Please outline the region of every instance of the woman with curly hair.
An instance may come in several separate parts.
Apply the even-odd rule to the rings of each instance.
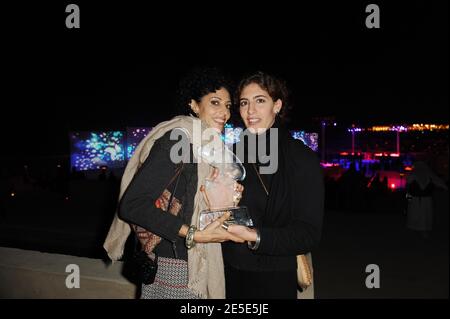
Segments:
[[[207,207],[202,189],[206,180],[212,178],[217,173],[211,165],[198,159],[198,149],[204,142],[196,131],[203,133],[208,130],[219,136],[230,117],[231,97],[230,82],[216,68],[197,68],[180,81],[178,96],[181,110],[191,115],[182,115],[157,125],[139,145],[127,166],[122,180],[118,213],[113,222],[104,246],[111,260],[119,260],[123,254],[124,244],[132,229],[136,232],[145,251],[152,257],[157,256],[157,272],[153,283],[142,285],[141,298],[149,299],[198,298],[225,298],[224,270],[220,243],[229,240],[240,242],[243,240],[227,232],[221,225],[229,217],[225,215],[208,225],[205,229],[199,230],[199,212]],[[179,145],[187,146],[187,152],[178,157]],[[236,183],[236,193],[242,193],[242,186]]]

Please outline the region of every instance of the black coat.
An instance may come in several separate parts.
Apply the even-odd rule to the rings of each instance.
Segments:
[[[229,242],[222,244],[225,264],[229,265],[236,269],[251,271],[276,271],[295,270],[297,267],[295,255],[311,252],[318,245],[321,235],[324,204],[324,189],[322,171],[317,155],[300,141],[293,138],[285,128],[279,126],[278,147],[278,170],[273,174],[260,175],[269,190],[269,198],[266,194],[255,171],[254,166],[245,159],[245,164],[247,175],[243,183],[245,188],[240,205],[248,207],[251,215],[260,231],[261,241],[258,249],[254,251],[250,250],[247,245]],[[242,139],[240,143],[246,143]],[[255,166],[261,166],[258,162]]]
[[[170,149],[178,141],[170,140],[170,131],[155,142],[146,160],[136,174],[122,197],[119,208],[119,217],[130,223],[138,225],[156,234],[162,238],[161,243],[156,246],[155,251],[158,255],[163,257],[174,258],[174,242],[178,258],[187,260],[187,250],[184,244],[184,239],[178,235],[180,229],[183,224],[190,225],[193,212],[194,197],[197,189],[197,164],[192,161],[184,164],[174,196],[182,202],[182,208],[177,217],[164,211],[155,206],[155,201],[162,193],[174,175],[178,164],[172,162],[170,158]],[[175,182],[168,188],[172,193]],[[190,153],[192,160],[192,146]]]

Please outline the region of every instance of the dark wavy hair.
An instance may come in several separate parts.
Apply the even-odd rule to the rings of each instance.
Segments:
[[[199,103],[205,95],[215,92],[223,87],[229,92],[232,102],[233,86],[233,82],[226,74],[216,67],[196,67],[184,76],[181,78],[177,92],[178,99],[177,104],[178,111],[182,114],[193,114],[189,104],[190,104],[192,99]]]
[[[254,83],[259,85],[263,89],[268,92],[268,93],[275,103],[279,99],[283,102],[282,107],[278,115],[282,121],[287,121],[289,112],[291,109],[289,102],[289,93],[285,81],[273,75],[260,71],[253,73],[248,75],[242,78],[237,87],[235,95],[236,100],[235,103],[237,109],[239,109],[239,103],[240,95],[243,89],[250,84]]]

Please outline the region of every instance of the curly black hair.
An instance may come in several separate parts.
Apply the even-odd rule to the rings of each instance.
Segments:
[[[233,87],[233,81],[219,69],[216,67],[195,67],[180,80],[177,92],[178,102],[178,109],[181,114],[193,114],[189,104],[190,104],[192,99],[199,103],[204,96],[210,93],[216,92],[218,89],[225,88],[229,93],[232,99]]]

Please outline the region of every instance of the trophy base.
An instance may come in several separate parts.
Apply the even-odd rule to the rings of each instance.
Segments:
[[[234,224],[241,225],[249,227],[253,227],[254,225],[246,206],[241,206],[239,207],[232,207],[219,209],[209,210],[205,210],[200,212],[200,222],[199,229],[202,230],[206,227],[212,222],[219,218],[227,212],[230,212],[230,217],[227,221],[228,224]]]

